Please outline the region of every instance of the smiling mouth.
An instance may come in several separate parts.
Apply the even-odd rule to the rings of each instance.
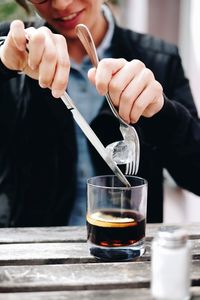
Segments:
[[[76,18],[82,11],[78,11],[80,12],[73,13],[67,16],[56,18],[54,19],[57,21],[70,21]]]

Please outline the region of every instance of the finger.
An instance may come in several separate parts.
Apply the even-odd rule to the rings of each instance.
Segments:
[[[91,68],[88,72],[88,77],[90,81],[94,86],[95,84],[96,70],[96,68]]]
[[[127,61],[124,59],[104,59],[100,61],[97,67],[95,79],[95,83],[97,91],[102,95],[104,95],[108,92],[109,88],[109,84],[114,74],[120,70],[126,63]]]
[[[164,99],[163,95],[158,98],[157,98],[148,106],[146,108],[142,115],[145,117],[149,118],[153,116],[161,110],[164,104]]]
[[[39,76],[38,81],[39,79],[39,85],[43,88],[51,88],[51,86],[55,72],[56,68],[57,60],[57,51],[56,46],[53,39],[53,35],[50,30],[44,27],[42,29],[42,26],[39,30],[45,35],[45,43],[44,48],[41,59],[39,65]]]
[[[19,20],[16,20],[12,22],[10,26],[10,31],[8,35],[8,39],[12,39],[13,42],[16,48],[20,51],[26,51],[26,39],[25,35],[24,26],[23,22]]]
[[[149,99],[152,99],[150,102],[149,100],[149,105],[147,105],[145,110],[142,113],[142,115],[149,118],[150,117],[151,117],[157,113],[161,110],[164,104],[163,89],[161,85],[158,81],[154,81],[150,87],[149,88],[149,94],[152,93],[149,96]],[[153,99],[153,96],[155,97],[153,101]],[[152,98],[151,96],[152,95]]]
[[[52,95],[56,98],[57,98],[63,95],[65,90],[67,86],[70,68],[70,63],[66,41],[64,37],[60,35],[54,35],[54,39],[56,44],[57,54],[57,64],[56,69],[52,83],[51,90],[52,88]]]
[[[118,106],[120,101],[121,95],[124,90],[128,85],[135,77],[140,72],[145,68],[145,66],[141,61],[137,60],[133,60],[129,62],[128,62],[122,67],[120,71],[113,75],[113,76],[109,84],[109,93],[115,105]]]
[[[23,70],[27,63],[26,43],[26,39],[24,29],[24,24],[20,21],[13,21],[11,24],[9,32],[5,42],[1,48],[1,59],[3,63],[8,69],[15,70]]]
[[[45,35],[41,32],[32,27],[27,29],[26,28],[26,33],[28,36],[28,44],[27,46],[29,55],[28,56],[28,63],[32,70],[34,70],[38,68],[41,61],[45,46]]]
[[[119,112],[122,118],[128,122],[130,122],[130,113],[135,101],[146,88],[149,85],[154,81],[154,76],[152,72],[148,69],[147,68],[143,68],[133,79],[124,90],[121,95],[119,103]]]
[[[136,123],[142,115],[146,117],[151,117],[159,111],[162,107],[164,103],[164,101],[162,87],[157,81],[153,81],[139,96],[133,104],[130,114],[130,122],[132,123]]]

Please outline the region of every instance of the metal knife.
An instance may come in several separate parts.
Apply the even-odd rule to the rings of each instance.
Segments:
[[[84,118],[76,107],[73,101],[69,95],[65,92],[61,97],[62,100],[66,106],[72,113],[74,119],[81,129],[86,136],[101,156],[114,173],[125,186],[129,187],[131,186],[129,182],[121,171],[117,165],[107,152],[106,149]]]

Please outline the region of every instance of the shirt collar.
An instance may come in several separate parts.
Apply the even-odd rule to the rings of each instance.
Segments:
[[[111,11],[107,5],[103,4],[102,7],[102,11],[105,18],[108,23],[108,29],[101,43],[97,48],[97,53],[98,57],[100,60],[105,57],[110,57],[111,55],[111,53],[109,51],[111,44],[114,32],[114,19],[112,14]],[[91,64],[90,60],[88,56],[85,56],[83,59],[82,63],[80,64],[75,63],[71,58],[70,60],[71,64],[71,68],[74,68],[78,70],[82,69],[83,66],[88,64],[91,65]]]
[[[106,20],[107,20],[108,24],[108,29],[104,38],[99,46],[98,45],[97,52],[100,59],[107,55],[105,55],[105,54],[109,48],[111,44],[112,39],[114,32],[114,21],[113,16],[111,12],[111,11],[108,6],[104,4],[103,6],[102,4],[102,11]]]

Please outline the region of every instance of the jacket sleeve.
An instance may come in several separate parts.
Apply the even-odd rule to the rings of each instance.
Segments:
[[[6,68],[0,58],[0,88],[1,92],[0,97],[0,227],[5,226],[9,226],[10,218],[10,208],[13,201],[15,192],[13,186],[13,169],[12,165],[14,148],[13,145],[13,141],[15,136],[15,132],[17,115],[17,101],[13,100],[17,98],[17,91],[14,92],[11,87],[12,84],[15,84],[17,78],[19,79],[20,76],[17,71],[13,71]],[[7,35],[8,26],[4,24],[0,24],[0,35]]]
[[[10,79],[14,77],[18,76],[18,71],[15,71],[7,69],[2,62],[0,58],[0,81],[2,85],[3,83],[3,81]]]
[[[164,90],[167,95],[164,95],[164,105],[161,111],[151,118],[142,118],[139,122],[143,131],[145,142],[155,146],[161,158],[163,166],[167,169],[178,185],[195,193],[200,196],[200,186],[199,182],[200,166],[200,123],[189,85],[189,82],[185,76],[181,62],[180,56],[177,54],[172,57],[167,69],[168,85]]]

